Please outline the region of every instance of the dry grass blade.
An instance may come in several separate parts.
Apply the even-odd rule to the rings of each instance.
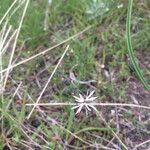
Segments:
[[[139,105],[134,104],[120,103],[87,103],[94,106],[114,106],[127,107],[131,107],[135,108],[133,107],[138,108],[150,110],[150,107],[149,106]],[[33,105],[42,106],[60,106],[58,105],[63,106],[74,106],[77,104],[75,103],[37,103],[39,104],[32,103],[34,104],[29,103],[25,105],[28,106],[35,106]]]
[[[11,5],[3,16],[1,20],[0,21],[0,26],[1,24],[7,16],[11,10],[18,0],[15,0]]]
[[[28,62],[42,55],[44,55],[48,52],[55,48],[56,48],[61,45],[62,45],[71,40],[77,37],[90,29],[92,26],[88,26],[88,27],[74,35],[59,43],[41,52],[32,56],[17,63],[8,67],[7,68],[0,71],[0,73],[7,72],[5,71],[10,70],[20,65]]]
[[[38,98],[37,99],[36,103],[35,104],[32,109],[27,118],[28,120],[30,118],[35,108],[39,102],[41,98],[43,95],[43,94],[45,91],[47,87],[54,75],[56,71],[63,59],[69,48],[69,45],[68,45],[65,50],[57,64],[49,78],[45,85]]]
[[[21,19],[19,25],[16,35],[13,46],[11,54],[9,61],[8,68],[11,68],[10,67],[12,64],[13,59],[16,47],[17,43],[17,42],[21,28],[23,23],[26,12],[28,7],[29,3],[30,0],[27,0],[25,5]],[[10,69],[9,69],[8,69],[6,73],[5,79],[4,82],[4,87],[5,89],[6,84],[9,74]]]
[[[9,46],[11,41],[14,37],[16,34],[17,30],[15,30],[8,40],[4,47],[3,47],[1,52],[0,50],[0,55],[3,55],[6,51],[8,47]]]
[[[148,140],[147,140],[135,146],[134,150],[135,148],[135,150],[143,145],[148,144],[146,143],[150,143],[150,139]]]
[[[119,136],[112,130],[112,134],[113,133],[115,137],[120,143],[124,148],[124,149],[128,150],[127,146],[123,143]],[[106,126],[111,129],[111,128],[106,121],[105,118],[103,118],[102,114],[98,111],[96,112],[98,116],[102,119]]]

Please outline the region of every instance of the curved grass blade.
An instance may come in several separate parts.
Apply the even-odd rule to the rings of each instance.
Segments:
[[[130,32],[131,24],[131,16],[132,10],[133,0],[129,0],[128,7],[127,19],[126,24],[126,29],[127,41],[128,53],[131,60],[131,62],[138,77],[147,91],[150,92],[150,86],[146,80],[145,81],[144,75],[143,75],[139,66],[136,61],[136,59],[133,51],[131,39],[131,30]]]

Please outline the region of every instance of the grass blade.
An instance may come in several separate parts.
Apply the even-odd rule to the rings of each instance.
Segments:
[[[145,81],[144,75],[143,75],[141,70],[138,64],[137,64],[135,56],[133,51],[131,39],[131,30],[130,32],[131,24],[131,16],[132,10],[133,0],[129,0],[128,7],[127,19],[126,24],[126,29],[127,41],[128,53],[131,60],[131,62],[138,77],[145,88],[149,93],[150,91],[150,86],[146,80]]]

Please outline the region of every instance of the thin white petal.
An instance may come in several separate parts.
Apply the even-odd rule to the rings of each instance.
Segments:
[[[79,107],[81,106],[79,105],[75,106],[71,108],[73,110],[78,108]]]
[[[80,105],[75,114],[76,114],[80,113],[83,107],[83,105]]]
[[[89,98],[93,95],[95,91],[94,90],[86,97]]]
[[[87,97],[85,101],[95,101],[93,100],[97,99],[97,97],[92,97],[87,99]]]
[[[88,110],[86,109],[85,108],[86,116],[88,116]]]
[[[85,101],[84,97],[80,94],[79,93],[80,99],[80,101],[83,102]]]
[[[80,98],[76,96],[73,96],[74,98],[80,100]]]
[[[75,101],[81,103],[82,101],[80,97],[73,96],[75,99]]]
[[[94,109],[92,110],[95,110],[97,112],[99,111],[96,109],[97,108],[92,105],[90,105],[88,106]]]
[[[92,111],[91,110],[87,104],[85,104],[85,108],[86,107],[88,111]]]

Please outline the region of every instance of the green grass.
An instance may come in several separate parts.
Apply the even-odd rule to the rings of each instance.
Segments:
[[[93,112],[86,116],[84,111],[76,117],[74,112],[69,106],[43,107],[36,109],[29,120],[26,119],[32,107],[26,107],[24,103],[31,103],[36,102],[37,98],[65,49],[66,45],[70,45],[69,49],[61,64],[44,94],[40,102],[50,102],[54,100],[61,102],[74,102],[73,95],[86,94],[87,91],[95,90],[95,94],[98,98],[98,102],[115,102],[125,103],[132,102],[129,96],[137,92],[131,89],[130,83],[135,80],[136,86],[142,85],[138,79],[138,77],[149,91],[149,86],[141,74],[143,71],[149,81],[149,74],[148,69],[142,67],[142,72],[139,68],[136,61],[136,57],[140,55],[140,60],[145,58],[144,51],[149,57],[150,23],[148,14],[149,8],[149,1],[134,2],[132,7],[132,1],[128,4],[126,1],[88,0],[69,0],[65,1],[55,0],[49,5],[47,0],[38,0],[36,1],[30,1],[17,43],[14,59],[16,59],[16,63],[21,61],[61,42],[66,39],[90,26],[92,27],[81,35],[52,50],[41,56],[15,68],[11,72],[6,85],[6,91],[1,95],[0,112],[3,118],[0,123],[0,150],[3,150],[6,145],[12,147],[12,149],[28,149],[27,145],[33,149],[38,147],[44,150],[51,149],[55,149],[62,150],[66,147],[74,149],[78,147],[83,147],[83,149],[87,149],[87,143],[93,143],[88,148],[92,149],[96,149],[95,142],[99,143],[98,147],[105,146],[112,147],[108,143],[114,136],[112,131],[117,132],[116,123],[116,116],[112,112],[117,109],[123,122],[120,126],[126,131],[122,124],[128,120],[131,124],[137,122],[141,124],[134,112],[126,111],[117,107],[98,108],[110,127],[106,126],[102,119]],[[22,7],[13,14],[8,23],[12,25],[12,32],[17,28],[21,17]],[[0,19],[11,5],[11,0],[0,1]],[[3,57],[3,69],[7,66],[11,49],[11,44],[8,50]],[[117,136],[129,147],[126,142],[128,138],[121,129]],[[75,75],[77,82],[72,83],[69,75],[71,72]],[[123,149],[122,144],[116,139],[111,142]],[[78,81],[88,81],[95,80],[93,84],[81,84]],[[13,96],[15,90],[21,82],[21,86],[17,94]],[[23,99],[23,103],[18,104],[17,100]],[[46,20],[48,29],[44,30]],[[48,12],[48,18],[44,17],[47,10]],[[124,7],[118,8],[122,3]],[[10,107],[6,107],[10,101]],[[131,21],[131,7],[132,11],[132,19]],[[0,27],[2,29],[4,22]],[[18,5],[18,1],[14,8]],[[131,36],[132,38],[132,46],[131,44]],[[142,104],[146,101],[138,103]],[[141,86],[142,90],[145,89]],[[132,48],[133,46],[134,54]]]
[[[132,64],[135,70],[137,75],[146,89],[147,89],[148,92],[150,92],[150,86],[146,80],[145,79],[136,61],[136,58],[135,58],[132,46],[131,39],[131,30],[130,32],[131,24],[131,16],[132,10],[133,0],[131,0],[130,2],[129,0],[128,12],[127,19],[126,28],[127,32],[126,30],[127,35],[127,39],[128,51]]]

